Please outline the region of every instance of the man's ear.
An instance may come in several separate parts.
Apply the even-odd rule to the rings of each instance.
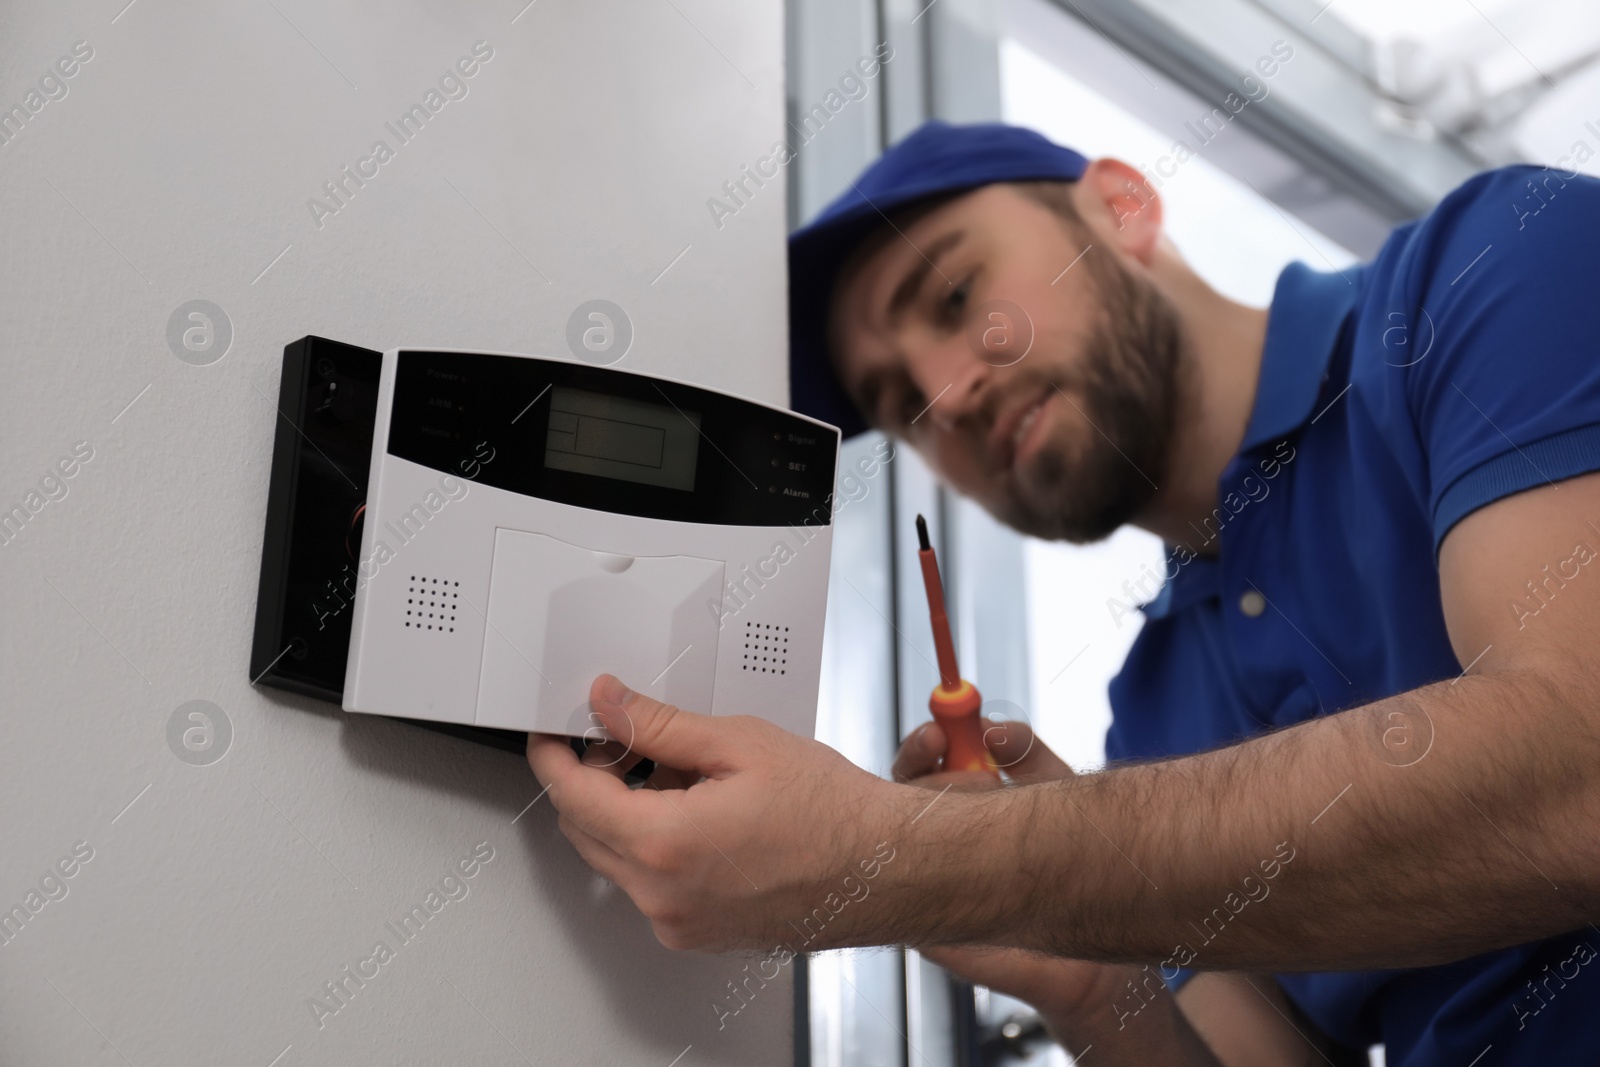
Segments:
[[[1162,204],[1158,194],[1143,173],[1122,161],[1111,158],[1100,158],[1091,162],[1074,187],[1080,213],[1104,239],[1113,243],[1126,254],[1143,263],[1150,262],[1161,236]]]

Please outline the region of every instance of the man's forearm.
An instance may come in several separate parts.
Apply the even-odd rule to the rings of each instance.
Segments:
[[[1210,753],[983,795],[951,795],[908,830],[907,905],[886,941],[987,941],[1088,959],[1168,961],[1174,966],[1304,969],[1427,965],[1583,926],[1598,901],[1600,745],[1588,722],[1593,713],[1531,677],[1498,674],[1439,684]]]

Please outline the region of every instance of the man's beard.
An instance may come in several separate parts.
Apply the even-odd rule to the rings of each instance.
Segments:
[[[1165,481],[1189,362],[1176,309],[1152,283],[1130,272],[1107,253],[1086,260],[1103,313],[1089,338],[1080,367],[1042,372],[1092,425],[1077,425],[1073,418],[1063,417],[1077,441],[1056,434],[1027,466],[1015,473],[996,509],[996,516],[1018,530],[1038,537],[1086,543],[1103,539],[1141,513]]]

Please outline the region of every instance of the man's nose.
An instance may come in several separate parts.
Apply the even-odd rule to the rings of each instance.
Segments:
[[[915,361],[911,369],[913,379],[929,403],[924,417],[936,419],[942,425],[952,424],[973,413],[979,404],[990,367],[972,351],[963,335],[945,337],[924,349],[921,359]]]

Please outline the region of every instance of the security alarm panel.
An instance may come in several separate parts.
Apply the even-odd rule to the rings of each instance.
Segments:
[[[633,689],[686,709],[709,714],[755,714],[808,737],[814,728],[831,549],[831,508],[839,441],[837,429],[787,411],[684,382],[589,363],[487,352],[399,349],[382,353],[367,490],[356,559],[357,582],[342,703],[345,710],[465,726],[594,737],[598,728],[587,699],[594,677],[612,672]]]

